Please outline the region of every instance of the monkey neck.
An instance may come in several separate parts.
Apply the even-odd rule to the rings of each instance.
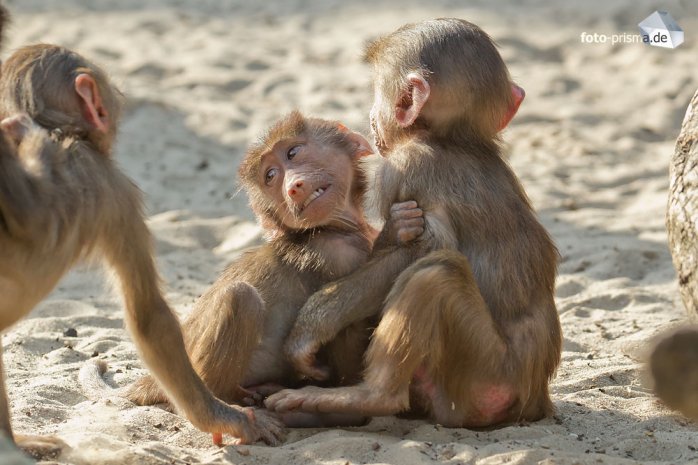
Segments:
[[[269,244],[282,261],[292,266],[301,272],[310,272],[319,274],[325,280],[336,279],[352,271],[366,260],[372,248],[373,238],[369,232],[356,225],[352,228],[345,224],[340,226],[330,225],[302,230],[290,230],[272,239]],[[368,225],[364,223],[365,227],[371,229]]]
[[[424,141],[427,145],[448,148],[457,147],[461,150],[474,156],[488,158],[493,157],[500,158],[501,154],[501,140],[498,135],[488,137],[478,134],[467,128],[456,128],[448,133],[431,134]]]

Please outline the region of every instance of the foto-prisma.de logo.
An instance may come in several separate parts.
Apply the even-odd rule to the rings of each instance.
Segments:
[[[684,33],[682,29],[668,12],[664,11],[656,11],[640,22],[638,25],[640,29],[643,43],[653,46],[665,48],[676,48],[684,42]]]

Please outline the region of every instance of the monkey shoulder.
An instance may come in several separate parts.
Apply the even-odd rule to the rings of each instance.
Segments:
[[[234,282],[245,282],[256,289],[267,306],[274,305],[278,302],[287,302],[293,296],[302,296],[297,300],[302,301],[305,295],[309,295],[304,278],[293,265],[286,262],[269,243],[245,250],[241,255],[228,265],[210,289],[225,288]],[[289,302],[292,306],[296,302]]]

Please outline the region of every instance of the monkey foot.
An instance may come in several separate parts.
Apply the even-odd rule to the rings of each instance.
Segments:
[[[283,440],[285,436],[285,429],[281,420],[274,414],[265,410],[247,408],[245,412],[250,422],[249,429],[231,432],[232,439],[228,444],[239,445],[253,443],[258,440],[262,440],[267,444],[273,446],[279,445]],[[224,447],[224,437],[222,432],[212,432],[212,440],[215,445],[219,447]]]
[[[395,414],[407,408],[407,395],[404,402],[401,397],[391,397],[382,395],[363,385],[349,387],[326,389],[313,386],[309,386],[296,390],[283,390],[269,397],[265,402],[268,409],[281,413],[292,411],[331,413],[357,413],[368,416],[382,416]]]
[[[254,418],[254,422],[260,438],[262,440],[269,445],[275,446],[281,444],[285,437],[285,427],[282,421],[278,417],[277,415],[264,409],[254,409],[252,414]]]
[[[263,409],[245,408],[234,405],[228,405],[216,399],[214,404],[213,417],[193,424],[202,431],[212,433],[214,444],[221,446],[224,433],[232,437],[231,444],[248,444],[261,440],[270,445],[279,445],[284,438],[286,431],[281,420],[273,413]]]
[[[53,436],[20,435],[15,434],[15,442],[18,447],[33,458],[38,461],[57,458],[62,452],[69,447],[65,442],[58,438]]]

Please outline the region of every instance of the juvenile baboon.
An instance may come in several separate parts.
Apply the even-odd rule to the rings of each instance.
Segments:
[[[59,279],[80,259],[99,253],[110,266],[119,282],[126,308],[126,321],[142,358],[175,405],[202,431],[229,433],[247,443],[261,438],[275,444],[283,429],[275,417],[261,410],[254,417],[251,411],[228,405],[213,396],[194,371],[185,350],[179,323],[163,298],[153,255],[150,232],[145,224],[140,190],[114,165],[111,154],[121,108],[121,95],[109,82],[104,72],[83,57],[65,48],[49,45],[35,45],[19,49],[3,65],[0,80],[0,116],[23,114],[5,121],[5,137],[0,138],[0,316],[0,330],[4,330],[25,315],[54,288]],[[49,447],[55,453],[60,444],[44,438],[39,443],[32,438],[16,436],[16,443],[38,456]],[[0,392],[0,429],[12,438],[7,400],[2,382]]]
[[[279,392],[266,399],[266,406],[274,411],[349,412],[371,415],[388,415],[411,409],[445,426],[483,426],[522,420],[537,420],[553,411],[547,384],[558,366],[561,349],[561,330],[554,300],[557,250],[534,213],[518,180],[501,156],[498,131],[509,122],[524,94],[513,82],[492,40],[478,27],[460,19],[438,19],[405,26],[368,44],[365,57],[374,70],[375,99],[370,118],[377,146],[385,158],[376,183],[382,213],[387,218],[390,204],[413,198],[424,212],[425,233],[412,244],[376,246],[367,265],[313,294],[301,310],[285,346],[298,371],[312,377],[319,373],[313,365],[317,349],[347,326],[371,316],[381,315],[367,352],[364,380],[356,386],[327,389],[313,386]]]
[[[275,124],[247,153],[239,169],[240,179],[248,194],[252,208],[265,231],[268,242],[245,253],[230,265],[212,286],[198,301],[191,315],[183,324],[185,340],[195,369],[215,395],[226,401],[240,403],[253,397],[304,382],[295,373],[283,351],[283,343],[293,325],[298,311],[309,296],[323,285],[349,273],[365,262],[377,233],[365,220],[362,205],[366,182],[360,158],[372,152],[368,143],[362,136],[335,122],[305,117],[294,111]],[[323,378],[334,386],[359,382],[363,356],[370,333],[370,321],[360,320],[343,329],[326,347],[322,356],[329,369],[323,369]],[[423,219],[414,202],[405,202],[393,206],[386,230],[386,239],[395,243],[408,241],[422,233]],[[359,415],[308,415],[292,414],[282,418],[290,426],[319,426],[359,424],[365,420]],[[150,377],[146,376],[127,388],[123,395],[138,404],[166,403],[167,398]],[[84,368],[83,383],[100,389],[100,380],[94,366]]]

